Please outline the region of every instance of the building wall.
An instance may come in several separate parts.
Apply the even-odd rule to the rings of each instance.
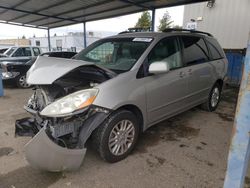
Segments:
[[[183,26],[186,26],[187,23],[190,22],[190,19],[195,19],[196,21],[198,17],[202,17],[204,19],[201,21],[197,21],[197,30],[201,30],[204,31],[209,32],[215,36],[221,44],[223,48],[232,49],[239,49],[246,48],[249,34],[250,30],[250,0],[216,0],[213,8],[208,8],[206,3],[200,3],[188,5],[185,5],[184,12]]]
[[[83,35],[82,33],[72,34],[68,33],[70,34],[63,36],[51,36],[50,39],[51,47],[52,51],[58,51],[57,48],[58,47],[62,47],[62,50],[65,51],[71,51],[72,46],[73,47],[77,49],[76,50],[77,52],[81,51],[84,47],[84,42]],[[30,38],[31,44],[33,46],[38,46],[36,42],[36,41],[40,41],[40,46],[43,52],[47,52],[49,50],[48,47],[48,41],[47,37],[32,37],[34,38]],[[87,36],[87,46],[96,41],[100,39],[100,37],[96,37],[88,35]]]
[[[30,40],[28,39],[0,39],[0,47],[4,47],[19,46],[29,46],[30,44]]]

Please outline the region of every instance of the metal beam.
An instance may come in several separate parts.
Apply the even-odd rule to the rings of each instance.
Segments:
[[[42,16],[47,18],[51,18],[67,21],[71,21],[76,23],[80,23],[78,21],[73,19],[60,17],[56,16],[48,15],[34,12],[20,9],[8,7],[0,5],[0,8],[13,11],[19,12],[23,13],[36,15],[38,16]]]
[[[141,4],[145,2],[135,2],[131,0],[119,0],[122,2],[130,4],[136,6],[147,9],[152,10],[153,8],[149,6],[148,6]],[[146,2],[148,2],[147,0]]]
[[[157,5],[152,8],[157,9],[158,9],[171,7],[185,5],[200,3],[210,1],[208,0],[189,0],[184,2],[186,3],[184,3],[181,1],[175,0],[177,1],[174,1],[168,5]]]
[[[246,175],[250,153],[250,117],[249,113],[250,109],[250,32],[249,34],[249,39],[246,57],[245,58],[244,69],[241,84],[240,91],[238,97],[238,102],[235,117],[232,139],[229,152],[227,170],[224,184],[224,188],[243,188],[244,186],[245,175]]]
[[[49,51],[51,51],[51,47],[50,34],[50,29],[46,30],[48,31],[48,45]]]
[[[151,31],[155,31],[155,11],[157,10],[153,9],[152,12],[152,16],[151,27]]]
[[[84,20],[88,22],[93,21],[95,21],[105,19],[112,18],[120,16],[123,16],[131,14],[140,12],[146,10],[148,10],[148,8],[146,9],[136,10],[127,12],[125,13],[121,13],[114,15],[106,16],[99,18],[94,18],[88,19],[84,18]],[[183,5],[203,2],[207,1],[209,0],[191,0],[183,4],[181,1],[175,1],[175,2],[168,5],[157,5],[152,8],[156,9],[165,8],[170,7]],[[112,10],[107,10],[100,12],[100,11],[96,13],[90,13],[91,16],[92,15],[98,14],[102,13],[115,10],[119,10],[116,8]],[[73,24],[64,24],[57,26],[52,26],[48,28],[54,28],[66,26],[71,25]],[[43,24],[40,26],[43,26],[51,24],[59,23],[62,21],[57,21],[55,22],[51,22],[47,24]],[[85,17],[90,15],[88,15],[81,15],[79,16],[73,18],[81,18],[85,16]],[[148,0],[150,1],[145,1],[145,3],[147,2],[156,1],[154,0]],[[125,6],[123,6],[123,8],[128,7],[130,6],[127,5]]]
[[[31,0],[25,0],[23,1],[22,1],[18,3],[11,7],[11,8],[15,8],[21,5],[30,1]],[[1,15],[7,12],[9,10],[4,9],[6,10],[3,10],[1,13],[0,11],[0,15]]]
[[[112,2],[109,0],[99,3],[97,3],[93,5],[86,6],[77,8],[69,11],[65,11],[57,14],[52,15],[54,16],[59,16],[74,12],[81,10],[87,9],[88,8],[92,8],[96,6],[98,6],[108,3]],[[37,22],[45,19],[43,18],[38,18],[40,19],[36,19],[29,22],[27,23],[32,23]]]
[[[123,16],[136,13],[141,12],[137,10],[134,11],[131,11],[125,14],[124,13],[116,14],[114,17],[113,15],[107,16],[100,18],[87,19],[88,22],[92,21],[96,21],[105,19],[112,18],[116,17]],[[50,29],[60,27],[67,26],[65,25],[61,25],[59,26],[49,27]],[[46,25],[45,23],[44,25]]]
[[[81,17],[85,18],[84,17],[98,14],[107,12],[121,9],[128,7],[131,7],[131,5],[124,6],[123,4],[123,6],[116,8],[110,8],[102,11],[96,12],[85,14],[84,14],[80,16],[73,17],[73,19],[83,18]],[[62,21],[53,21],[55,22],[50,22],[45,24],[41,24],[41,26],[53,24],[61,22]]]
[[[2,69],[0,69],[0,97],[4,95],[3,85],[2,80]]]
[[[74,19],[85,18],[83,17],[99,14],[109,12],[122,9],[127,8],[133,6],[130,4],[128,5],[122,5],[118,7],[105,9],[105,10],[100,11],[86,14],[83,14],[79,16],[72,17],[72,19]],[[55,21],[53,22],[48,23],[44,24],[41,24],[41,26],[53,24],[62,22],[60,21]],[[148,10],[148,8],[144,8],[142,9],[134,12],[139,12],[141,11]],[[151,0],[149,1],[145,1],[143,2],[148,2],[153,1],[155,0]],[[109,17],[113,17],[115,16],[111,16]],[[101,18],[104,19],[106,18]],[[122,15],[124,15],[123,13]]]
[[[113,11],[122,9],[127,8],[133,6],[131,5],[125,5],[127,6],[122,5],[120,6],[115,8],[111,8],[97,12],[96,12],[85,14],[78,16],[73,17],[72,19],[76,19],[83,18],[87,16],[90,16],[99,14]],[[62,21],[55,21],[53,22],[48,23],[44,24],[39,25],[41,26],[49,25],[52,24],[59,23]],[[141,9],[139,10],[134,11],[131,13],[134,13],[146,10],[148,9]],[[108,17],[106,17],[100,18],[102,19],[111,18],[115,16],[106,16]],[[126,15],[127,14],[122,14],[120,15],[121,14],[117,15],[116,16]],[[131,12],[127,13],[130,14],[130,13]],[[100,19],[96,19],[99,20],[100,20]]]
[[[87,46],[87,42],[86,29],[86,22],[83,22],[83,30],[84,44],[84,48],[88,47]]]
[[[48,24],[52,25],[52,26],[48,28],[53,28],[71,25],[78,23],[82,23],[83,21],[92,21],[110,18],[119,16],[123,16],[128,14],[135,13],[145,10],[148,10],[152,8],[155,9],[167,7],[176,6],[186,4],[196,3],[200,2],[209,1],[207,0],[195,0],[177,1],[172,1],[175,3],[164,4],[166,5],[161,5],[161,3],[154,4],[150,7],[146,4],[148,3],[156,0],[143,1],[137,2],[139,1],[131,0],[118,0],[125,3],[126,3],[131,6],[134,6],[141,7],[141,9],[125,12],[127,13],[119,13],[114,15],[98,17],[97,18],[83,19],[86,15],[82,15],[76,16],[77,20],[71,20],[75,18],[69,17],[61,17],[58,15],[63,15],[72,13],[76,11],[83,10],[83,11],[89,7],[90,8],[98,8],[98,5],[102,5],[108,2],[112,2],[115,0],[108,0],[100,2],[94,4],[72,10],[68,10],[57,14],[51,15],[42,14],[34,11],[30,11],[18,9],[18,4],[12,7],[0,6],[0,9],[5,9],[4,12],[9,11],[7,10],[21,12],[26,14],[20,16],[19,18],[25,17],[25,15],[37,15],[42,17],[43,18],[36,19],[29,22],[21,23],[22,24],[26,24],[28,25],[38,21],[45,20],[48,18],[53,18],[58,19],[58,21],[52,22],[47,24],[48,26]],[[111,11],[113,11],[111,10],[107,10],[100,12],[99,10],[99,14]],[[31,0],[23,0],[20,4],[26,3]],[[61,23],[59,22],[63,22],[57,26],[53,26],[52,24],[57,23]],[[70,21],[73,23],[62,23],[64,22],[62,21]],[[43,26],[41,25],[37,25],[36,23],[36,27]],[[47,28],[43,27],[39,27],[42,29]],[[113,10],[117,10],[120,10],[115,8]],[[124,5],[125,8],[128,5]],[[91,13],[92,15],[97,13]],[[22,26],[29,27],[25,25],[24,25]],[[17,16],[16,19],[18,19]]]
[[[46,27],[42,26],[38,26],[26,24],[23,24],[19,23],[21,24],[17,23],[4,21],[0,21],[0,24],[5,24],[19,26],[32,28],[41,29],[49,29]]]

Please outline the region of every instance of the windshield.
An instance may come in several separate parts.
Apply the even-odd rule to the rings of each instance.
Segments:
[[[152,40],[152,38],[118,38],[114,39],[110,39],[100,40],[79,53],[79,54],[74,57],[74,59],[82,60],[95,63],[96,64],[100,66],[102,66],[111,70],[117,73],[125,72],[131,69],[147,48]]]
[[[17,47],[12,47],[10,48],[3,53],[8,56],[9,56],[13,53],[16,48],[17,50]]]

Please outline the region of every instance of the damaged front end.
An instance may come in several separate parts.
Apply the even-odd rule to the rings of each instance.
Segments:
[[[42,127],[39,131],[25,146],[25,156],[27,160],[32,166],[42,170],[51,171],[55,171],[74,170],[80,167],[85,155],[86,151],[85,144],[87,140],[91,134],[105,119],[108,116],[109,112],[108,110],[93,106],[91,106],[84,113],[70,117],[62,118],[48,118],[47,124]],[[33,121],[33,126],[37,126],[34,123]]]
[[[85,144],[92,132],[110,115],[110,110],[102,107],[96,106],[92,104],[99,91],[94,87],[103,82],[112,78],[113,74],[90,64],[85,64],[77,62],[80,66],[73,66],[63,71],[62,75],[59,74],[51,76],[46,80],[43,76],[51,72],[43,71],[42,81],[42,86],[39,83],[38,75],[33,75],[31,70],[36,73],[40,71],[39,68],[44,70],[44,64],[40,66],[41,59],[34,64],[28,74],[27,80],[32,84],[35,84],[34,93],[30,98],[27,105],[23,108],[33,116],[30,118],[26,118],[16,121],[16,136],[30,136],[34,137],[25,145],[25,156],[28,162],[34,167],[48,171],[53,171],[74,170],[80,167],[86,152]],[[61,60],[64,64],[66,60]],[[53,69],[57,63],[54,63]],[[34,76],[35,81],[31,79]],[[57,65],[61,67],[61,63]]]

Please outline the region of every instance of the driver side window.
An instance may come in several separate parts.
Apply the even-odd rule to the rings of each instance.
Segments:
[[[112,61],[112,57],[114,50],[114,45],[110,42],[106,42],[108,43],[105,43],[97,47],[88,53],[86,55],[87,58],[89,58],[94,61],[99,63],[103,63],[106,64],[111,62]]]
[[[26,48],[18,48],[14,54],[13,53],[13,57],[22,57],[31,56],[31,49],[28,47],[24,47]]]
[[[170,69],[171,70],[182,67],[181,55],[181,51],[176,37],[169,37],[162,40],[153,48],[148,57],[148,66],[147,66],[148,68],[150,64],[156,62],[163,62],[167,63]]]

